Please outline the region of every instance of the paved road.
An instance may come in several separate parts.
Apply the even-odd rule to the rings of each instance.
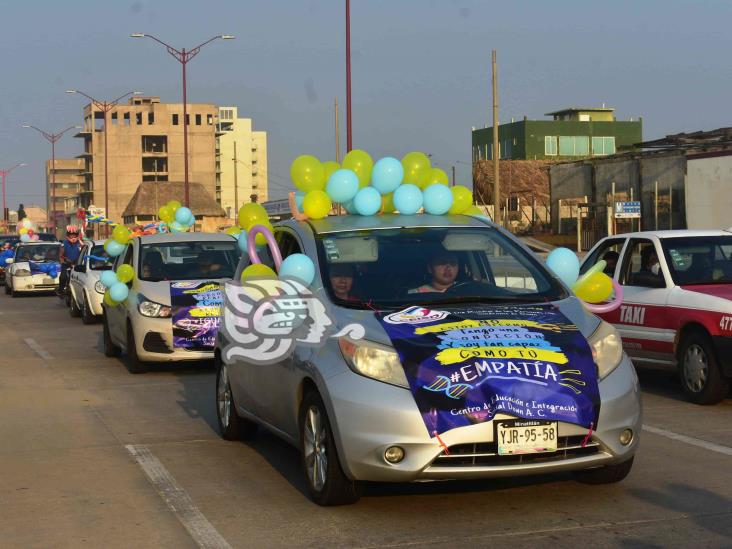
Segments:
[[[265,433],[250,443],[226,443],[217,436],[213,370],[206,364],[169,367],[138,376],[129,375],[120,359],[106,359],[101,352],[101,327],[71,319],[56,297],[11,298],[0,294],[0,476],[0,544],[4,547],[227,547],[424,547],[508,545],[519,548],[550,544],[604,547],[732,547],[732,399],[713,407],[698,407],[685,402],[672,374],[661,371],[641,371],[647,429],[632,473],[622,484],[596,487],[578,484],[568,475],[494,481],[367,486],[365,497],[355,506],[324,509],[307,500],[295,450]]]

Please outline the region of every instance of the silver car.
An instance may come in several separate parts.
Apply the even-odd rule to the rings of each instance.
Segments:
[[[17,297],[22,294],[31,293],[50,292],[58,289],[60,268],[58,264],[61,250],[61,244],[52,242],[31,242],[27,243],[20,243],[16,246],[14,259],[6,267],[5,293]]]
[[[106,289],[100,280],[101,273],[112,268],[114,259],[109,257],[104,248],[104,239],[86,243],[81,250],[79,258],[70,273],[69,284],[69,290],[67,298],[69,312],[72,317],[81,317],[83,324],[90,324],[98,320],[103,313],[102,304],[103,296]]]
[[[133,266],[135,277],[129,284],[129,295],[125,301],[115,306],[104,304],[103,331],[104,353],[108,356],[118,356],[124,348],[127,355],[126,366],[131,373],[142,373],[147,370],[149,362],[204,360],[213,358],[213,344],[219,316],[219,306],[216,296],[199,294],[206,298],[205,305],[196,306],[197,292],[220,295],[219,285],[233,277],[240,255],[236,240],[227,234],[181,233],[148,235],[134,238],[114,263],[115,272],[123,263]]]
[[[302,252],[314,260],[316,275],[302,302],[321,301],[326,312],[321,327],[333,322],[319,345],[296,340],[291,351],[277,359],[256,360],[285,341],[282,336],[258,336],[236,328],[256,325],[237,317],[249,297],[256,298],[250,286],[226,285],[223,321],[216,344],[217,409],[221,434],[227,440],[252,436],[260,425],[298,447],[311,498],[321,505],[352,503],[360,497],[361,481],[401,482],[492,477],[572,471],[583,481],[594,483],[620,482],[630,471],[641,431],[641,402],[637,377],[614,328],[586,311],[579,300],[517,239],[488,221],[467,216],[385,215],[373,217],[341,216],[303,222],[289,220],[275,226],[275,235],[283,256]],[[463,371],[432,385],[417,383],[407,374],[410,356],[405,363],[390,321],[400,329],[407,323],[454,315],[476,318],[493,315],[521,318],[533,311],[545,311],[562,318],[580,341],[564,372],[572,372],[578,363],[589,364],[587,377],[596,388],[597,417],[588,427],[567,421],[525,421],[530,412],[510,413],[512,402],[485,403],[486,409],[503,410],[490,417],[460,401],[463,389],[476,385],[476,369]],[[291,323],[313,314],[309,304],[306,315],[297,312],[296,299],[281,306],[267,302],[262,314],[273,311]],[[461,405],[443,409],[444,395],[429,409],[431,397],[443,391]],[[429,342],[411,351],[429,358],[439,347]],[[429,426],[433,412],[449,424],[441,428]],[[452,263],[457,272],[439,271],[439,262]],[[262,262],[271,266],[273,260],[266,250],[259,253]],[[531,445],[529,438],[539,436],[552,443]],[[455,259],[430,260],[445,251]],[[250,261],[243,256],[235,280]],[[479,374],[486,369],[485,361],[476,365]],[[565,384],[585,384],[570,378]]]

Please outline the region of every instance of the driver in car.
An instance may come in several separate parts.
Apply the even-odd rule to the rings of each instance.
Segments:
[[[422,293],[435,292],[442,293],[446,291],[454,284],[459,272],[459,263],[457,255],[450,252],[445,251],[437,253],[433,256],[427,266],[427,272],[431,279],[429,283],[423,285],[408,291],[408,293]]]

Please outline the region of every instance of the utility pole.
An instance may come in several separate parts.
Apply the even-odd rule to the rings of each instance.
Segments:
[[[335,161],[340,163],[340,146],[339,123],[339,109],[337,96],[334,101],[335,127]]]
[[[352,151],[352,130],[351,107],[351,63],[350,40],[350,0],[346,0],[346,84],[346,94],[347,110],[346,114],[347,118],[347,152]]]
[[[9,222],[9,218],[7,205],[6,200],[6,177],[15,169],[19,167],[28,166],[24,163],[19,163],[7,169],[0,170],[0,175],[2,178],[2,206],[3,210],[2,217],[2,224],[5,230],[7,230]]]
[[[234,166],[234,201],[235,203],[234,208],[234,212],[238,212],[239,207],[238,188],[238,174],[237,145],[235,140],[233,143],[233,148],[234,154],[233,158]],[[236,213],[235,216],[236,219]]]
[[[498,123],[498,98],[497,73],[496,50],[492,50],[492,82],[493,104],[493,151],[494,195],[493,199],[494,207],[494,223],[501,225],[500,194],[499,167],[499,157],[500,153]]]
[[[452,184],[453,188],[455,185],[455,181],[456,177],[455,175],[456,169],[454,165],[452,167]]]

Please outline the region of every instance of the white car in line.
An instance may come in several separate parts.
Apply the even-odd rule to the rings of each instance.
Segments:
[[[83,324],[91,324],[103,316],[102,301],[106,289],[100,281],[101,273],[112,268],[114,259],[108,256],[104,248],[104,240],[98,240],[85,244],[81,251],[79,258],[70,273],[69,288],[67,299],[70,315],[74,317],[81,317]]]
[[[42,242],[19,243],[16,248],[14,258],[6,269],[6,276],[5,293],[15,297],[27,293],[52,292],[58,289],[60,269],[59,260],[61,248],[61,244],[57,242]]]

